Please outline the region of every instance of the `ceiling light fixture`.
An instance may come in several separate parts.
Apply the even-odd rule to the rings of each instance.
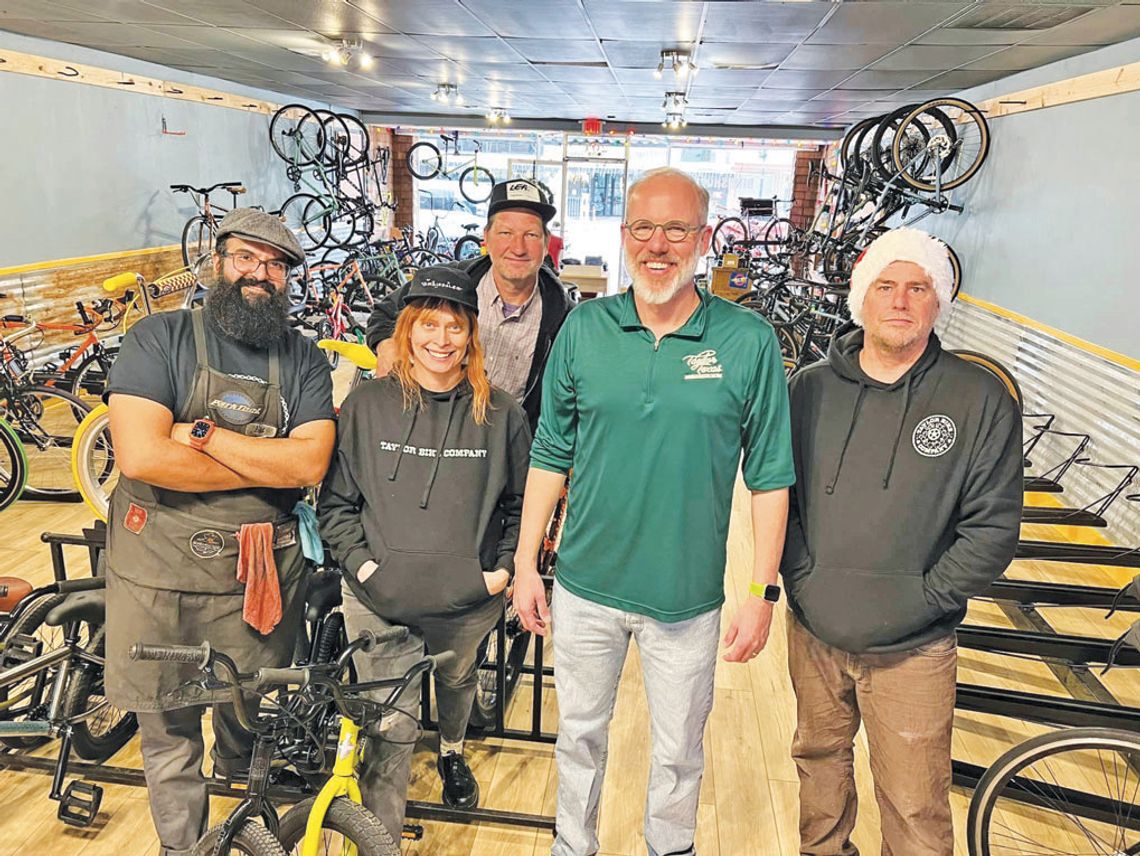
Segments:
[[[659,62],[653,73],[655,78],[660,79],[666,67],[671,68],[675,76],[679,79],[683,79],[691,73],[696,73],[698,67],[692,62],[691,54],[685,51],[674,49],[661,50]]]
[[[431,96],[432,100],[442,104],[450,104],[454,101],[455,106],[462,106],[464,102],[456,84],[446,83],[439,83]]]
[[[328,46],[321,52],[322,59],[333,65],[347,68],[354,57],[358,58],[359,67],[363,69],[371,69],[373,62],[373,57],[368,53],[364,51],[362,43],[358,41],[352,42],[341,40],[338,44]]]
[[[490,123],[495,124],[501,123],[504,124],[509,124],[511,120],[506,108],[490,108],[486,114],[486,118]]]

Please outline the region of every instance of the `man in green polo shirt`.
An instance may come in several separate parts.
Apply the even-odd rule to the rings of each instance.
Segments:
[[[541,636],[557,624],[555,681],[559,704],[557,836],[553,856],[588,856],[598,851],[596,827],[607,749],[608,727],[630,638],[637,640],[654,732],[644,835],[650,856],[692,854],[704,757],[702,736],[711,707],[732,491],[739,467],[751,494],[754,552],[751,592],[724,635],[728,662],[750,661],[766,645],[788,506],[788,488],[794,481],[786,387],[778,344],[771,326],[759,316],[694,288],[695,265],[709,247],[708,193],[683,172],[665,168],[646,173],[629,189],[622,245],[633,286],[623,295],[588,301],[570,313],[554,345],[546,370],[540,419],[532,450],[516,564],[514,600],[523,625]],[[569,470],[573,471],[552,607],[548,611],[535,560],[544,529]]]

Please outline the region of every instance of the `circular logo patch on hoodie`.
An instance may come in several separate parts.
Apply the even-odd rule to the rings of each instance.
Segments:
[[[950,417],[940,414],[933,414],[920,421],[913,432],[912,443],[916,452],[925,457],[938,457],[949,451],[955,443],[957,431],[955,423]]]

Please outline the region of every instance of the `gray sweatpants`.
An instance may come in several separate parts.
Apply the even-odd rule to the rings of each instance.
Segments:
[[[495,625],[503,610],[503,595],[498,595],[469,613],[424,621],[411,628],[405,642],[384,644],[368,654],[358,653],[354,658],[359,681],[371,681],[400,677],[426,654],[454,651],[457,656],[435,672],[434,685],[441,739],[458,743],[465,735],[478,680],[477,650],[481,641]],[[370,727],[359,778],[364,805],[378,817],[395,840],[399,841],[403,826],[412,756],[418,731],[419,682],[415,681],[397,700],[397,707],[406,713],[386,715],[381,722]],[[393,625],[371,611],[345,586],[343,590],[343,607],[349,639],[354,639],[365,629],[379,632]],[[370,694],[377,699],[386,699],[389,689]]]
[[[182,856],[189,853],[206,830],[208,822],[208,797],[206,781],[202,774],[204,743],[201,718],[206,706],[194,706],[163,712],[141,712],[137,714],[144,769],[152,818],[162,846],[161,856]],[[214,705],[212,720],[215,742],[213,760],[228,769],[246,769],[249,765],[254,737],[238,725],[232,705]]]

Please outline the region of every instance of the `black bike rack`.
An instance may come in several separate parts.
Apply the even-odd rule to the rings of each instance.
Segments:
[[[980,597],[1026,605],[1069,607],[1081,607],[1106,610],[1113,609],[1134,612],[1140,611],[1140,599],[1128,592],[1117,601],[1120,589],[1018,580],[998,579]]]
[[[1116,640],[1102,640],[1085,637],[969,625],[961,625],[957,631],[959,647],[1002,654],[1013,654],[1061,660],[1071,664],[1106,664]],[[1140,667],[1140,651],[1125,646],[1116,655],[1114,662],[1119,667]]]
[[[1022,522],[1055,525],[1080,526],[1102,528],[1108,526],[1104,514],[1140,471],[1140,466],[1124,464],[1096,464],[1087,459],[1078,459],[1074,462],[1078,465],[1102,469],[1125,470],[1125,474],[1114,488],[1081,508],[1054,508],[1031,506],[1023,507]]]
[[[978,685],[958,683],[955,706],[959,710],[1002,716],[1051,726],[1070,727],[1104,727],[1140,732],[1140,709],[1100,702],[1077,700],[1071,698],[1023,692]]]
[[[1140,568],[1140,547],[1126,548],[1110,545],[1095,545],[1029,540],[1023,540],[1018,543],[1014,559],[1019,559]]]

